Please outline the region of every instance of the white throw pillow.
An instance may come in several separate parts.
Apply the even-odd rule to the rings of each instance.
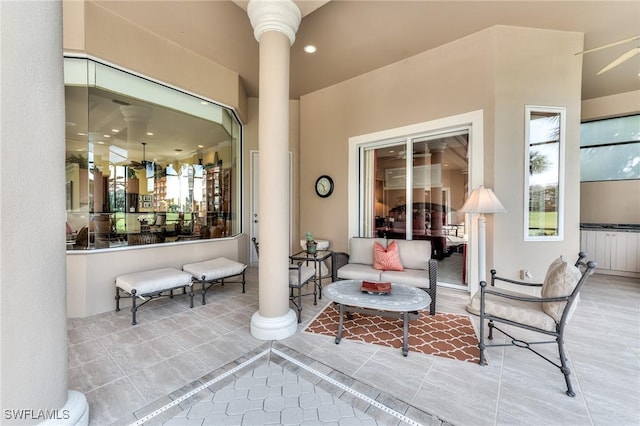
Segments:
[[[373,265],[374,258],[373,257],[373,253],[374,243],[377,242],[386,248],[386,240],[377,238],[368,238],[352,237],[349,242],[349,263],[360,264]]]
[[[568,263],[561,256],[550,265],[546,274],[541,293],[542,298],[569,296],[572,292],[579,281],[582,275],[579,269],[575,266]],[[564,309],[567,302],[543,302],[543,310],[558,322],[560,321]],[[578,300],[577,298],[572,307],[567,320],[569,319],[576,307]]]

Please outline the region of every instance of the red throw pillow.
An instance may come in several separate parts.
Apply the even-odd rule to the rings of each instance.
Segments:
[[[385,249],[380,243],[376,242],[374,244],[374,260],[373,267],[378,270],[393,271],[405,271],[399,257],[399,252],[397,243],[394,241]]]

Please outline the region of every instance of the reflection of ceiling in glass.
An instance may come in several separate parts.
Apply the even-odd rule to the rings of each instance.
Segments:
[[[443,136],[425,141],[413,142],[413,156],[416,163],[423,164],[430,164],[428,159],[430,155],[428,145],[442,143],[447,144],[443,154],[443,163],[450,170],[467,170],[468,166],[468,134],[460,134]],[[377,159],[383,167],[402,167],[406,157],[406,148],[404,144],[400,144],[381,148],[376,148],[376,153]]]
[[[114,157],[108,153],[118,152],[123,163],[132,160],[143,161],[143,142],[145,142],[145,153],[147,161],[167,162],[192,157],[198,152],[204,153],[213,150],[219,150],[223,146],[229,146],[230,136],[224,127],[220,124],[174,110],[99,89],[74,86],[65,86],[66,106],[66,136],[68,153],[87,153],[89,142],[93,143],[94,154],[106,160]],[[121,107],[126,105],[141,106],[150,110],[147,122],[136,124],[125,120]],[[131,132],[137,126],[139,131]]]

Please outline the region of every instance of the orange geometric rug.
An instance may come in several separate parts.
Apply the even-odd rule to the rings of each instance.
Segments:
[[[421,311],[417,319],[409,321],[409,352],[417,352],[469,362],[478,362],[479,352],[476,334],[469,316],[446,313],[437,313],[432,317],[427,310]],[[357,313],[353,313],[351,320],[347,319],[345,314],[342,337],[346,339],[396,348],[402,348],[402,337],[403,323],[401,319],[391,318]],[[333,304],[328,304],[303,331],[336,337],[339,321],[339,313]]]

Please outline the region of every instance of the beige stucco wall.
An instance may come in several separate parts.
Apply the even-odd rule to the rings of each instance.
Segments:
[[[632,91],[619,94],[597,98],[586,100],[582,102],[581,117],[582,121],[590,121],[598,119],[636,114],[640,113],[640,91]]]
[[[582,49],[582,34],[511,27],[497,26],[336,85],[301,97],[301,122],[300,231],[313,230],[316,235],[330,239],[335,250],[346,250],[348,241],[347,214],[347,174],[349,167],[347,159],[347,142],[350,137],[476,110],[484,110],[484,181],[486,186],[493,187],[509,213],[488,218],[487,253],[488,268],[496,268],[504,275],[514,277],[525,267],[533,272],[534,278],[542,279],[549,263],[561,253],[572,257],[579,251],[579,183],[578,166],[574,162],[566,167],[565,236],[563,241],[542,243],[524,242],[523,196],[524,190],[524,108],[526,104],[567,107],[567,157],[578,156],[581,71],[581,59],[572,54]],[[319,174],[328,174],[334,177],[336,187],[333,196],[322,200],[313,193],[313,183]]]
[[[131,20],[117,15],[93,2],[65,1],[63,5],[64,15],[64,44],[65,52],[84,53],[187,91],[195,93],[235,109],[244,122],[246,119],[247,99],[239,75],[189,50],[185,49],[179,44],[144,29]]]
[[[640,180],[626,180],[624,181],[615,181],[589,182],[581,183],[580,188],[581,193],[580,216],[581,223],[602,223],[625,224],[640,224]]]

